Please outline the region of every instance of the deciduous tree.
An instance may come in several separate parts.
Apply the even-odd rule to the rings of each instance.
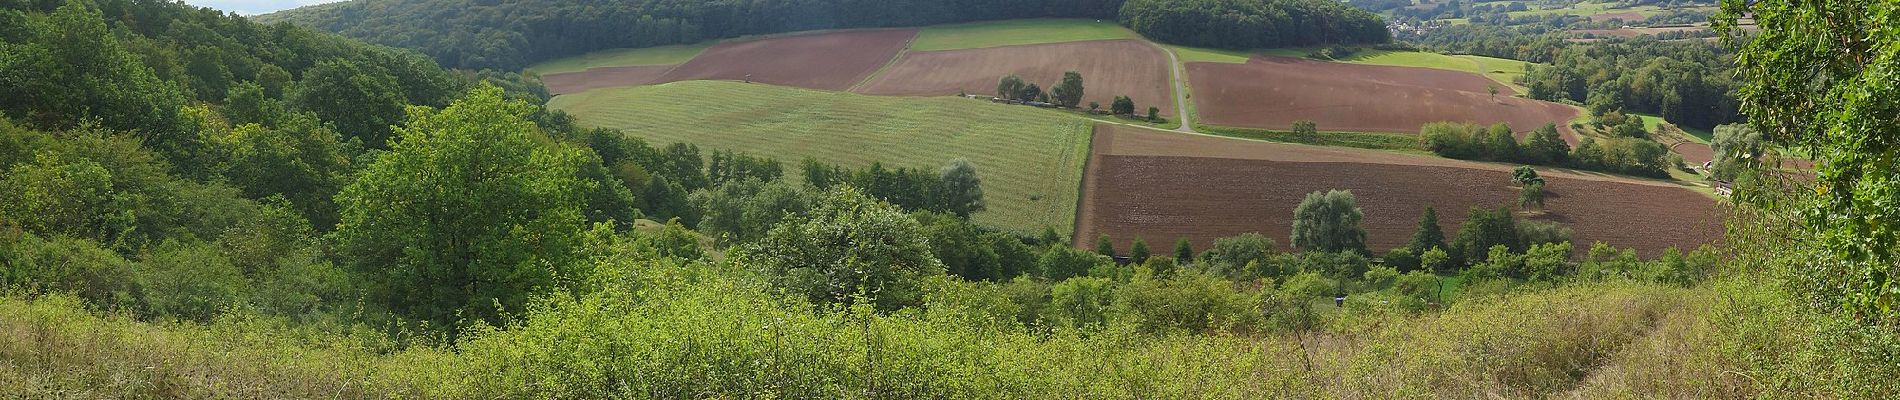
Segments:
[[[1360,225],[1364,213],[1356,206],[1356,199],[1350,191],[1333,190],[1311,193],[1295,208],[1291,242],[1294,246],[1303,250],[1329,253],[1344,252],[1365,253],[1365,232]]]

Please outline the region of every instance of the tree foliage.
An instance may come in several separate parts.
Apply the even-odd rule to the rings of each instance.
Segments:
[[[1390,34],[1381,18],[1375,14],[1337,2],[1312,0],[1129,0],[1120,8],[1120,20],[1126,26],[1145,36],[1163,42],[1193,46],[1235,49],[1312,46],[1334,44],[1378,44],[1390,40]]]
[[[945,273],[945,267],[932,253],[931,245],[919,222],[895,207],[868,197],[853,188],[846,187],[829,190],[803,220],[779,224],[762,239],[742,249],[744,260],[786,293],[803,297],[816,304],[851,304],[861,297],[882,311],[922,304],[924,278]]]
[[[1752,127],[1769,143],[1803,149],[1818,161],[1811,192],[1798,194],[1782,204],[1764,204],[1775,212],[1798,212],[1810,238],[1821,250],[1815,259],[1803,260],[1803,294],[1824,308],[1836,305],[1859,319],[1891,326],[1900,325],[1900,275],[1900,245],[1900,181],[1900,144],[1893,139],[1900,136],[1900,30],[1892,29],[1892,17],[1900,12],[1893,1],[1855,0],[1829,2],[1761,2],[1723,1],[1723,14],[1714,20],[1726,32],[1736,32],[1737,17],[1752,16],[1761,28],[1749,41],[1735,43],[1740,48],[1736,63],[1741,80],[1740,101]]]
[[[1366,253],[1365,231],[1360,225],[1364,213],[1356,206],[1356,199],[1350,191],[1332,190],[1330,191],[1309,193],[1294,211],[1291,243],[1296,247],[1306,251],[1332,253],[1345,252]]]
[[[573,276],[575,238],[581,223],[580,204],[591,183],[576,178],[582,159],[573,148],[537,142],[528,104],[503,99],[500,88],[484,87],[442,110],[415,108],[405,126],[397,128],[392,149],[366,168],[337,198],[344,213],[335,237],[340,249],[358,270],[384,286],[375,289],[376,298],[401,313],[450,326],[460,318],[485,319],[496,323],[503,312],[520,312],[532,296],[551,291]]]

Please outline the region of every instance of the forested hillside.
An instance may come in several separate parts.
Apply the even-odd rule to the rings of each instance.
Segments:
[[[905,27],[973,21],[1051,17],[1109,19],[1120,17],[1124,24],[1156,39],[1206,46],[1249,48],[1262,46],[1384,42],[1388,35],[1376,15],[1325,0],[1143,0],[1124,5],[1122,0],[909,0],[743,1],[723,0],[686,2],[646,0],[619,2],[588,0],[547,0],[492,2],[461,0],[359,0],[298,9],[257,17],[264,22],[284,21],[315,27],[370,42],[418,50],[454,68],[518,70],[532,63],[604,49],[694,43],[706,40],[823,29]]]

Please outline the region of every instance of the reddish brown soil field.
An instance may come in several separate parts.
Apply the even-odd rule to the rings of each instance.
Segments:
[[[1698,166],[1704,163],[1710,162],[1714,156],[1712,147],[1709,145],[1691,142],[1682,142],[1673,146],[1672,150],[1682,156],[1685,162],[1693,166]]]
[[[1284,130],[1297,120],[1313,120],[1321,131],[1416,133],[1425,123],[1440,121],[1463,121],[1489,125],[1504,121],[1523,134],[1547,123],[1557,123],[1567,139],[1575,143],[1574,133],[1565,125],[1579,110],[1560,104],[1510,97],[1511,90],[1479,75],[1435,69],[1332,63],[1279,57],[1256,57],[1245,64],[1189,63],[1187,67],[1200,117],[1208,124]],[[1494,97],[1487,93],[1487,87],[1498,85],[1501,93]]]
[[[845,90],[856,84],[878,69],[889,63],[914,37],[918,31],[893,29],[834,32],[769,38],[751,41],[724,43],[713,46],[686,63],[664,74],[657,82],[669,82],[689,80],[746,80],[775,85],[827,90]]]
[[[1134,40],[1097,41],[908,53],[857,91],[864,94],[910,96],[939,96],[963,93],[993,95],[999,78],[1012,73],[1047,89],[1059,83],[1064,71],[1078,71],[1085,80],[1084,106],[1092,101],[1107,107],[1117,95],[1131,96],[1142,111],[1151,105],[1162,108],[1162,115],[1171,115],[1175,109],[1168,68],[1169,58],[1154,46]]]
[[[674,65],[659,65],[657,66],[640,66],[593,68],[582,72],[545,75],[542,79],[552,94],[559,94],[575,93],[598,88],[645,85],[653,83],[668,71],[674,68]]]
[[[1083,190],[1076,237],[1091,244],[1099,234],[1107,234],[1123,249],[1140,237],[1153,245],[1187,237],[1199,251],[1208,249],[1216,238],[1257,231],[1287,248],[1293,210],[1308,192],[1342,188],[1354,192],[1365,215],[1364,224],[1371,249],[1378,252],[1406,244],[1424,207],[1437,207],[1446,236],[1453,236],[1471,206],[1493,207],[1515,205],[1517,190],[1508,184],[1510,165],[1463,162],[1422,156],[1268,143],[1148,131],[1099,124]],[[1548,182],[1548,212],[1531,218],[1561,222],[1575,229],[1579,254],[1596,240],[1636,249],[1647,258],[1671,246],[1688,248],[1718,240],[1722,234],[1721,212],[1711,198],[1669,183],[1544,170]]]

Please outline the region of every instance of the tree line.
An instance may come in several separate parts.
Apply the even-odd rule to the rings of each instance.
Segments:
[[[1470,160],[1514,162],[1538,165],[1559,166],[1640,176],[1663,178],[1668,176],[1668,169],[1679,162],[1672,158],[1668,148],[1643,136],[1641,117],[1631,117],[1628,121],[1634,121],[1636,136],[1601,138],[1583,137],[1574,149],[1563,139],[1554,124],[1548,124],[1531,132],[1522,144],[1508,125],[1501,123],[1487,128],[1476,124],[1444,122],[1428,123],[1421,128],[1419,140],[1423,148],[1443,157]],[[1614,125],[1628,130],[1628,122]]]
[[[369,42],[417,50],[455,68],[518,70],[536,62],[614,48],[632,48],[691,43],[744,36],[827,29],[905,27],[976,21],[1031,18],[1069,18],[1118,19],[1125,25],[1158,40],[1201,46],[1237,48],[1386,42],[1388,35],[1381,20],[1374,14],[1322,0],[1140,0],[1125,3],[1121,0],[1006,0],[794,1],[788,0],[679,2],[650,0],[605,3],[582,0],[542,0],[515,2],[472,2],[457,0],[417,0],[393,2],[349,2],[291,10],[258,17],[261,21],[294,23],[335,32]]]
[[[458,68],[518,70],[536,62],[614,48],[631,48],[690,43],[743,36],[826,29],[904,27],[975,21],[1028,18],[1113,18],[1122,5],[1120,0],[789,1],[668,1],[648,0],[616,2],[581,0],[545,0],[498,2],[472,2],[460,0],[417,0],[381,2],[350,2],[291,10],[259,17],[262,21],[284,21],[335,32],[368,42],[413,49],[433,57],[445,65]]]
[[[1389,41],[1391,35],[1378,15],[1334,1],[1296,0],[1129,0],[1120,8],[1120,19],[1122,24],[1150,38],[1163,42],[1193,46],[1234,49],[1249,49],[1340,44],[1377,44]]]

